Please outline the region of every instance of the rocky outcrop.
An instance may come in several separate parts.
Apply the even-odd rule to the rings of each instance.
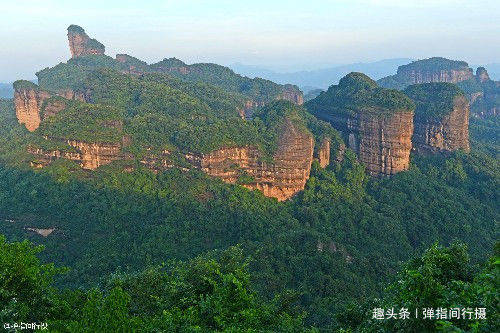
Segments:
[[[91,143],[74,140],[65,140],[55,139],[51,139],[65,144],[74,149],[61,149],[49,150],[37,147],[28,146],[28,152],[34,155],[37,159],[32,162],[32,166],[38,168],[43,167],[58,159],[62,158],[74,161],[76,162],[84,169],[94,170],[100,166],[109,164],[113,161],[121,159],[131,158],[121,153],[121,145],[113,143]]]
[[[473,77],[472,69],[468,68],[469,69],[457,70],[452,69],[448,70],[398,70],[398,75],[400,75],[410,84],[415,84],[433,82],[443,82],[456,83],[470,79]]]
[[[352,116],[324,117],[325,120],[329,120],[333,127],[341,131],[347,143],[347,147],[357,153],[359,161],[365,165],[368,173],[375,176],[386,175],[391,175],[409,169],[410,155],[412,145],[411,139],[413,132],[413,113],[404,111],[382,116],[375,113],[358,113]]]
[[[51,94],[41,89],[36,85],[28,81],[16,81],[14,84],[14,104],[17,118],[19,123],[25,125],[29,132],[33,132],[39,127],[41,120],[40,110],[42,105],[45,100],[51,97]]]
[[[456,83],[473,78],[473,72],[466,62],[449,60],[444,58],[436,57],[417,61],[407,65],[400,66],[397,71],[397,75],[408,84],[414,84],[434,82],[443,82]]]
[[[485,82],[490,80],[490,78],[487,71],[484,67],[478,67],[476,70],[476,78],[480,83]]]
[[[415,122],[415,130],[413,140],[416,151],[422,153],[444,151],[452,151],[462,149],[466,151],[470,151],[468,136],[468,125],[469,109],[467,100],[464,98],[458,98],[452,112],[448,115],[439,120],[434,120],[430,119]]]
[[[365,165],[368,173],[375,176],[390,175],[409,169],[409,161],[412,144],[411,139],[413,132],[413,113],[414,105],[409,98],[400,92],[389,91],[378,87],[376,83],[364,74],[358,73],[351,73],[340,80],[339,85],[331,86],[328,90],[306,104],[308,110],[321,119],[329,122],[336,129],[341,132],[347,146],[357,154],[359,161]],[[341,155],[336,157],[336,160],[342,159]],[[340,150],[345,150],[344,146]]]
[[[331,142],[329,138],[324,138],[321,143],[321,144],[316,150],[314,155],[314,159],[318,161],[321,167],[323,168],[327,167],[330,163]],[[339,153],[340,151],[342,149],[339,149]]]
[[[463,92],[455,85],[444,83],[427,83],[427,84],[411,86],[405,90],[406,94],[415,101],[416,105],[415,116],[415,128],[413,138],[413,144],[414,148],[417,152],[422,153],[449,151],[453,151],[461,149],[469,152],[469,136],[468,132],[469,118],[469,104],[467,99]]]
[[[208,154],[197,155],[187,154],[186,158],[195,166],[212,176],[218,177],[229,183],[239,183],[246,188],[260,190],[266,196],[276,198],[280,201],[288,199],[304,188],[306,182],[309,177],[313,154],[314,143],[312,135],[301,131],[288,120],[278,141],[278,147],[273,157],[273,161],[265,161],[260,150],[256,147],[251,146],[226,148],[217,150]]]
[[[412,84],[417,84],[435,82],[440,82],[457,83],[469,80],[474,78],[473,70],[469,68],[467,63],[463,61],[457,61],[439,57],[433,57],[428,59],[418,60],[406,65],[399,66],[397,70],[397,74],[383,78],[377,81],[379,85],[385,88],[403,89]]]
[[[75,25],[70,25],[68,28],[68,35],[67,33],[72,58],[74,58],[85,55],[101,55],[105,53],[105,48],[103,44],[94,39],[92,39],[85,33],[84,29],[79,26]]]
[[[19,80],[14,83],[14,104],[18,121],[20,124],[24,124],[27,129],[31,132],[35,131],[46,117],[55,115],[66,107],[66,103],[68,99],[72,99],[84,101],[89,97],[82,93],[76,93],[69,89],[59,91],[55,93],[49,92],[39,88],[37,85],[29,81]],[[64,97],[58,99],[56,96]]]
[[[279,100],[286,100],[291,102],[297,105],[301,105],[304,103],[304,99],[303,94],[296,86],[288,84],[284,85],[282,93],[276,98]]]

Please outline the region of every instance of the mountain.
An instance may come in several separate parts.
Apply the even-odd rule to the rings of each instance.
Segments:
[[[405,65],[399,66],[396,74],[385,77],[376,82],[383,87],[395,89],[404,89],[410,85],[417,84],[435,82],[447,82],[457,84],[466,94],[471,106],[471,110],[474,116],[480,117],[495,116],[500,106],[500,81],[492,81],[485,67],[478,67],[475,74],[465,61],[452,60],[440,57],[434,57],[420,60]]]
[[[264,79],[252,79],[238,75],[226,67],[214,64],[187,64],[173,57],[151,65],[122,53],[114,59],[104,54],[105,47],[97,41],[89,37],[81,27],[72,25],[67,29],[72,58],[51,68],[46,68],[37,73],[39,85],[23,80],[14,82],[14,102],[17,119],[31,134],[26,151],[34,156],[29,164],[41,169],[60,159],[73,161],[84,169],[91,170],[119,161],[124,169],[133,170],[136,163],[157,172],[179,167],[199,169],[228,183],[238,183],[250,189],[258,189],[268,196],[283,200],[288,199],[304,188],[315,156],[325,168],[330,162],[330,149],[336,157],[340,139],[332,128],[309,115],[300,105],[303,101],[301,92],[293,85],[280,85]]]
[[[171,56],[153,65],[125,54],[109,57],[103,44],[87,35],[81,27],[71,26],[67,35],[73,58],[38,72],[38,83],[16,80],[14,99],[0,99],[0,283],[0,314],[5,323],[39,323],[56,332],[318,332],[399,331],[432,332],[438,329],[498,331],[497,314],[488,309],[488,320],[374,320],[373,309],[399,306],[434,309],[459,304],[463,309],[495,306],[498,294],[494,279],[498,258],[485,262],[498,237],[500,183],[498,133],[500,127],[496,118],[469,117],[464,94],[454,83],[431,83],[411,85],[403,91],[383,88],[365,74],[352,72],[302,106],[298,87],[240,76],[226,67],[214,64],[188,64]],[[472,77],[477,83],[490,82],[486,71],[480,70]]]
[[[261,77],[279,83],[284,84],[288,83],[296,85],[302,88],[305,92],[317,88],[326,89],[332,84],[337,83],[342,77],[351,72],[362,72],[373,78],[378,79],[391,74],[396,70],[398,66],[408,63],[412,59],[402,58],[397,58],[393,59],[389,59],[368,63],[356,63],[336,66],[329,68],[307,71],[302,71],[287,73],[281,73],[255,66],[250,66],[237,63],[230,66],[237,73],[250,77]],[[305,89],[308,85],[309,89]]]

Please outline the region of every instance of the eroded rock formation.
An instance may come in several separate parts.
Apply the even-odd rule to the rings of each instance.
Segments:
[[[327,167],[330,163],[331,142],[329,138],[324,138],[322,141],[320,146],[316,149],[314,159],[318,161],[321,167],[323,168]],[[340,151],[342,149],[339,149],[339,153]]]
[[[284,85],[282,93],[279,95],[277,99],[286,100],[291,102],[297,105],[302,105],[304,102],[303,93],[295,86],[288,84]]]
[[[186,155],[187,159],[194,165],[208,174],[220,178],[227,183],[239,183],[246,188],[260,190],[266,196],[276,198],[280,201],[288,199],[303,189],[309,176],[313,155],[314,141],[312,135],[301,131],[288,120],[278,141],[278,148],[273,157],[273,162],[267,162],[262,159],[262,153],[255,147],[235,147],[216,150],[208,154],[198,155]]]
[[[103,165],[106,165],[116,160],[130,158],[121,153],[121,145],[113,143],[91,143],[74,140],[69,140],[53,139],[52,140],[58,141],[67,145],[74,149],[64,150],[60,149],[52,150],[48,150],[36,147],[28,147],[28,152],[34,155],[37,159],[32,162],[32,167],[43,167],[58,159],[63,158],[77,162],[83,169],[93,170]]]
[[[381,175],[391,175],[408,169],[412,144],[411,140],[413,132],[413,113],[405,111],[382,116],[371,113],[359,113],[350,117],[324,117],[325,120],[329,120],[333,127],[336,128],[342,132],[348,147],[358,154],[359,161],[366,165],[366,170],[372,175],[376,176]]]
[[[14,84],[14,104],[17,118],[19,123],[25,125],[27,129],[31,132],[35,131],[39,126],[41,121],[41,116],[40,112],[43,101],[51,97],[51,94],[41,89],[36,85],[28,81],[16,81]]]
[[[49,92],[40,88],[35,84],[29,81],[19,80],[14,83],[14,103],[17,119],[20,124],[24,124],[27,129],[31,132],[35,131],[46,117],[55,115],[66,107],[66,102],[64,99],[52,98],[55,96],[60,96],[66,99],[73,99],[83,101],[88,97],[81,93],[75,93],[69,89],[61,90],[55,93]]]
[[[70,25],[68,28],[68,38],[72,59],[84,55],[101,55],[105,53],[105,48],[103,44],[94,39],[92,39],[86,34],[84,29],[76,25]]]
[[[466,97],[463,92],[454,85],[443,83],[429,83],[421,85],[408,87],[405,91],[410,98],[414,99],[417,106],[415,113],[415,128],[413,138],[413,144],[416,151],[420,153],[424,153],[446,151],[453,151],[461,149],[469,152],[469,136],[468,132],[469,118],[469,104]]]
[[[372,175],[391,175],[409,168],[409,160],[412,144],[411,139],[413,132],[413,114],[414,104],[403,93],[390,91],[378,87],[375,82],[365,75],[360,73],[350,73],[340,81],[338,86],[331,86],[328,90],[306,104],[309,110],[319,118],[329,122],[335,128],[341,132],[348,147],[357,153],[359,161],[365,164],[367,171]],[[381,101],[385,101],[382,105]]]

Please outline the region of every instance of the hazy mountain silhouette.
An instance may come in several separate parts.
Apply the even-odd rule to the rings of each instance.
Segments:
[[[289,83],[297,85],[306,91],[316,88],[327,89],[330,85],[338,83],[340,78],[353,71],[362,72],[366,74],[375,80],[396,73],[398,66],[410,63],[413,59],[405,58],[397,58],[393,59],[388,59],[367,63],[354,63],[327,68],[309,71],[302,71],[282,73],[274,71],[258,66],[253,66],[237,63],[230,65],[231,69],[240,74],[251,77],[259,77],[271,80],[277,83]]]

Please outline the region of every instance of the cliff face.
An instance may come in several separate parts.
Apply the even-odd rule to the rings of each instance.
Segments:
[[[39,148],[29,147],[28,152],[34,155],[37,159],[31,165],[35,167],[43,167],[49,164],[53,161],[62,158],[68,159],[77,162],[84,169],[94,170],[100,166],[108,164],[115,160],[127,158],[121,152],[121,144],[99,143],[91,143],[73,140],[59,140],[75,149],[70,151],[56,150],[46,150]]]
[[[432,82],[443,82],[456,83],[467,80],[473,78],[473,73],[472,69],[468,68],[466,69],[456,70],[452,69],[448,70],[398,70],[398,75],[402,77],[409,84],[416,84]]]
[[[73,58],[75,58],[84,55],[102,55],[105,51],[105,47],[95,39],[91,39],[85,32],[83,28],[75,25],[68,26],[68,38],[70,50]]]
[[[347,146],[357,154],[359,161],[365,165],[368,173],[375,176],[391,175],[409,169],[409,159],[412,146],[411,138],[413,133],[413,111],[415,106],[411,100],[401,92],[396,92],[378,87],[376,83],[364,74],[358,73],[350,73],[340,80],[339,85],[332,86],[314,99],[306,103],[308,110],[321,119],[329,122],[336,129],[341,132]],[[341,154],[335,160],[343,158]],[[343,151],[345,147],[341,147],[339,151]]]
[[[469,105],[465,96],[456,96],[453,102],[453,111],[440,119],[422,119],[416,118],[415,123],[415,129],[413,137],[414,146],[417,152],[424,153],[444,151],[452,151],[462,149],[466,151],[470,151],[468,130],[469,118]]]
[[[313,138],[309,133],[304,133],[298,130],[295,125],[288,121],[279,139],[278,147],[273,157],[273,163],[263,161],[261,152],[255,147],[237,147],[220,149],[208,154],[200,155],[186,155],[187,159],[195,166],[212,176],[218,177],[229,183],[241,183],[245,188],[261,190],[265,196],[276,198],[280,201],[288,199],[304,188],[306,182],[309,177],[313,154],[314,143]]]
[[[315,153],[314,159],[318,161],[321,167],[323,168],[327,167],[330,163],[330,158],[331,144],[330,139],[326,138],[325,137],[322,141],[320,146]],[[338,152],[342,151],[342,147]]]
[[[284,86],[283,91],[278,97],[277,99],[283,100],[287,100],[297,105],[302,105],[304,102],[303,93],[293,85],[288,85],[288,84]]]
[[[39,127],[41,120],[40,109],[44,100],[52,96],[49,93],[39,89],[36,85],[33,84],[24,86],[15,84],[14,101],[17,119],[20,124],[24,124],[31,133]]]
[[[383,116],[367,113],[359,113],[350,117],[345,116],[335,117],[331,117],[328,119],[334,128],[342,132],[348,147],[357,153],[360,162],[364,164],[368,173],[374,176],[390,175],[409,169],[410,152],[412,147],[411,139],[413,132],[413,112],[398,112],[391,115]]]
[[[43,90],[33,83],[26,81],[16,81],[14,84],[14,104],[18,121],[20,124],[24,124],[29,131],[32,132],[36,130],[44,119],[49,116],[54,115],[65,108],[66,106],[65,102],[61,100],[55,100],[51,101],[50,98],[54,96],[60,96],[69,99],[84,101],[89,98],[81,93],[76,93],[69,89],[61,90],[54,94]],[[45,101],[45,107],[42,113],[42,107]]]

